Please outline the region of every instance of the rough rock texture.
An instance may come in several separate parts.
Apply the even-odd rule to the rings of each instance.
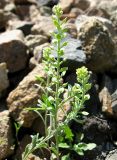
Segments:
[[[32,29],[33,23],[31,22],[26,21],[14,20],[15,21],[9,20],[7,24],[7,30],[13,30],[17,29],[21,30],[24,34],[25,35],[29,35],[31,32],[31,27]]]
[[[29,52],[33,52],[35,48],[47,42],[48,40],[46,36],[40,35],[30,35],[25,38],[25,42],[28,47],[28,49],[31,51]]]
[[[13,134],[12,125],[11,121],[9,117],[9,112],[7,111],[2,111],[4,112],[0,112],[0,160],[4,159],[8,156],[12,154],[13,154],[14,150],[14,143]]]
[[[72,71],[76,70],[76,69],[84,64],[85,64],[86,60],[86,58],[85,54],[81,48],[81,44],[80,40],[79,40],[69,37],[68,37],[63,40],[68,42],[68,44],[64,49],[64,56],[65,60],[64,65],[68,67],[68,70]],[[56,57],[56,54],[53,55]]]
[[[37,0],[38,5],[41,6],[50,6],[51,7],[57,4],[59,0]]]
[[[19,30],[12,30],[14,31],[9,31],[0,35],[0,62],[6,62],[9,72],[15,72],[25,68],[27,61],[27,55],[26,50],[27,48],[23,41],[23,35],[21,31]]]
[[[9,85],[9,82],[7,74],[7,68],[6,63],[0,63],[0,95],[1,93],[1,92],[5,90]]]
[[[86,22],[81,25],[79,31],[78,36],[82,43],[82,48],[84,51],[87,57],[87,65],[90,70],[97,72],[102,72],[111,68],[116,64],[117,60],[117,50],[116,50],[114,42],[110,33],[106,26],[99,20],[95,18],[93,18],[86,21]],[[105,60],[106,58],[106,62]]]
[[[74,6],[79,8],[83,10],[85,10],[90,6],[90,2],[87,0],[74,0]]]
[[[32,107],[36,107],[37,101],[38,99],[41,95],[41,90],[36,85],[37,82],[35,76],[40,75],[38,76],[44,77],[45,75],[44,71],[43,70],[43,65],[40,64],[22,80],[19,84],[16,89],[11,92],[10,93],[7,99],[7,102],[10,113],[14,120],[18,121],[20,123],[24,126],[26,127],[30,127],[31,126],[33,121],[37,116],[37,114],[35,112],[26,110],[26,108]]]
[[[74,2],[74,0],[61,0],[60,3],[59,3],[64,13],[68,13],[72,7],[72,6]]]
[[[105,160],[116,160],[117,158],[117,150],[116,149],[110,152],[109,153],[106,158]]]
[[[51,17],[49,17],[41,16],[38,21],[32,28],[32,34],[41,34],[45,36],[50,37],[50,32],[54,31],[55,28],[54,28]]]

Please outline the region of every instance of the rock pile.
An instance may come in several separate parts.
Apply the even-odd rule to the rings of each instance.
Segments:
[[[85,141],[91,141],[97,143],[97,151],[93,151],[86,154],[84,158],[92,160],[111,160],[117,156],[116,146],[117,136],[116,137],[117,129],[117,83],[117,68],[116,70],[117,62],[117,0],[61,0],[60,2],[57,0],[0,0],[0,160],[7,159],[15,159],[14,157],[21,159],[21,155],[26,145],[30,140],[29,136],[34,132],[40,132],[43,136],[43,125],[37,114],[25,108],[35,107],[39,98],[40,98],[42,94],[38,87],[35,85],[37,82],[35,76],[37,75],[46,78],[43,68],[42,59],[43,53],[42,51],[44,47],[50,45],[51,41],[51,36],[50,32],[55,30],[51,20],[52,8],[55,4],[60,4],[63,10],[63,15],[61,18],[67,17],[68,21],[66,26],[68,30],[67,38],[64,40],[68,42],[68,46],[65,47],[65,53],[64,57],[66,61],[63,65],[67,66],[68,70],[67,74],[64,78],[65,81],[72,84],[76,82],[75,70],[82,65],[86,65],[91,72],[91,78],[92,88],[90,92],[91,98],[87,105],[87,109],[90,113],[90,117],[86,119],[86,123],[84,124],[83,131],[87,136]],[[21,135],[19,139],[19,144],[21,144],[18,149],[16,143],[16,139],[15,135],[14,122],[20,123],[22,124]],[[40,159],[35,155],[31,155],[31,159]],[[56,53],[53,54],[56,58]],[[74,128],[80,128],[79,126]]]

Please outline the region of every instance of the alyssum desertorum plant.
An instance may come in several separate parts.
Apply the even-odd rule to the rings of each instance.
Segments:
[[[22,160],[27,160],[29,154],[37,149],[48,148],[51,153],[51,160],[57,159],[55,160],[66,160],[70,159],[70,152],[64,155],[64,153],[60,152],[61,148],[64,148],[70,151],[71,150],[75,151],[78,155],[83,155],[84,151],[93,149],[96,145],[93,143],[87,144],[80,141],[83,139],[83,134],[80,135],[80,138],[77,144],[73,143],[74,134],[70,128],[69,123],[73,120],[79,123],[81,115],[87,115],[88,113],[83,110],[85,101],[89,99],[89,94],[88,96],[87,91],[91,88],[91,84],[88,82],[90,77],[87,68],[83,67],[76,70],[77,79],[77,83],[72,86],[66,83],[63,83],[63,77],[66,73],[67,69],[66,67],[62,67],[63,62],[62,58],[64,54],[64,48],[68,43],[63,41],[66,35],[66,30],[65,26],[66,20],[61,20],[62,10],[58,5],[54,6],[52,19],[57,31],[52,34],[53,37],[52,44],[50,47],[44,49],[43,56],[43,61],[47,78],[46,83],[43,78],[37,76],[37,79],[43,84],[40,88],[43,92],[42,98],[38,100],[38,108],[30,108],[30,110],[36,111],[41,117],[44,123],[45,127],[45,136],[41,137],[40,138],[39,134],[32,136],[32,143],[28,144],[22,156]],[[65,116],[64,121],[58,121],[58,111],[61,109]],[[65,112],[64,107],[66,102],[69,102],[71,106],[70,112]],[[64,93],[67,88],[67,97],[63,98]],[[44,117],[41,115],[41,111],[46,112]],[[54,58],[53,53],[57,53],[57,58]]]

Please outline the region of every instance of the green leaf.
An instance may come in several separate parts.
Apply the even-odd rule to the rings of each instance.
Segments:
[[[74,136],[71,129],[68,127],[70,126],[64,125],[64,128],[65,138],[70,140],[71,142],[73,140],[73,136]]]
[[[62,148],[70,148],[70,146],[66,143],[59,143],[59,147]]]
[[[70,160],[69,154],[62,156],[61,160]]]
[[[94,143],[90,143],[88,144],[87,145],[87,150],[93,150],[96,146],[96,144]]]
[[[85,111],[80,112],[83,113],[81,114],[85,116],[89,115],[89,113]]]

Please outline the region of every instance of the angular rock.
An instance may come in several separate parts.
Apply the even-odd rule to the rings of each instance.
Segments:
[[[38,5],[41,6],[47,6],[52,7],[57,4],[59,0],[37,0]]]
[[[27,4],[26,5],[24,4],[20,5],[16,5],[16,7],[15,11],[16,15],[19,15],[17,16],[21,19],[19,20],[30,21],[28,22],[32,21],[30,22],[36,22],[37,20],[40,16],[40,11],[38,6],[36,5],[35,5],[31,4],[33,5]]]
[[[27,48],[23,41],[23,35],[21,31],[19,30],[12,30],[14,31],[9,31],[4,33],[0,35],[0,63],[2,62],[6,62],[8,70],[13,73],[14,72],[24,69],[26,65],[27,61],[27,59],[28,57],[26,52]]]
[[[40,35],[30,35],[25,38],[25,42],[28,47],[28,49],[31,51],[29,52],[34,52],[34,49],[39,46],[47,42],[48,42],[48,40],[46,36]]]
[[[26,21],[14,20],[15,21],[9,20],[7,24],[7,30],[14,30],[18,29],[22,31],[25,36],[30,34],[31,33],[31,29],[33,25],[33,23],[31,22]]]
[[[7,103],[10,113],[14,120],[20,123],[24,126],[26,127],[30,127],[32,124],[32,123],[38,116],[35,112],[27,110],[26,109],[26,108],[35,107],[37,106],[37,101],[41,96],[43,91],[36,86],[37,82],[36,78],[34,77],[38,75],[42,77],[45,77],[45,73],[43,69],[43,65],[41,64],[35,68],[20,82],[16,89],[11,92],[10,93],[7,99]]]
[[[0,8],[2,9],[8,4],[12,2],[12,0],[0,0]]]
[[[87,0],[75,0],[74,5],[74,6],[79,8],[83,10],[85,10],[90,6],[90,2]]]
[[[82,49],[83,49],[86,55],[87,59],[87,67],[91,70],[97,72],[103,72],[106,70],[108,70],[114,66],[117,62],[117,49],[116,49],[114,40],[109,30],[102,22],[102,21],[94,17],[92,17],[80,24],[78,28],[78,37],[81,41],[82,45]],[[105,60],[106,58],[106,62]]]
[[[112,151],[110,151],[105,160],[116,160],[117,158],[117,149],[116,149]]]
[[[1,93],[1,92],[5,90],[9,85],[9,79],[8,81],[7,70],[6,63],[0,63],[0,95]]]
[[[21,4],[19,5],[24,4],[36,4],[36,0],[13,0],[15,4]]]
[[[0,112],[0,160],[2,160],[13,154],[14,150],[14,142],[13,135],[12,124],[9,116],[9,112],[7,111],[2,111],[4,112]]]
[[[51,33],[50,35],[50,32],[54,31],[54,25],[53,25],[51,17],[40,16],[38,20],[37,19],[37,23],[32,27],[32,34],[37,34],[35,35],[40,34],[41,34],[45,36],[50,37]]]
[[[74,4],[74,0],[61,0],[59,3],[64,13],[69,13],[71,8],[72,8],[73,4]]]
[[[64,55],[65,61],[63,65],[67,66],[69,71],[74,71],[79,67],[83,65],[85,65],[86,60],[86,56],[82,49],[81,48],[81,41],[73,38],[68,37],[63,40],[68,42],[68,44],[65,48],[64,46]],[[56,55],[54,52],[54,56],[56,57]]]
[[[103,80],[104,84],[103,82],[103,85],[102,89],[99,94],[100,101],[102,104],[102,112],[104,112],[107,116],[112,118],[117,119],[117,84],[116,86],[117,79],[115,79],[113,80],[106,76]]]

